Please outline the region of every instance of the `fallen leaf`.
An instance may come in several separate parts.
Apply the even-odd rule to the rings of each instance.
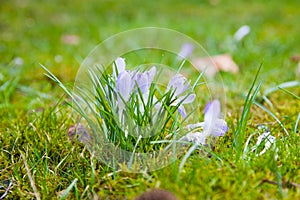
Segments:
[[[210,57],[196,58],[192,59],[192,64],[198,69],[203,70],[201,71],[205,70],[205,74],[210,77],[213,77],[219,71],[224,71],[232,73],[237,73],[239,69],[238,65],[234,62],[231,55],[227,54],[220,54],[222,55],[217,55]]]
[[[74,45],[78,45],[80,41],[80,37],[78,35],[70,34],[65,34],[61,36],[61,42],[65,44]]]
[[[300,55],[294,55],[290,57],[290,60],[296,62],[300,62]]]

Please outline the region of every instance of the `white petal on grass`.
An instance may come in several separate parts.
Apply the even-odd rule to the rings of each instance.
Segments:
[[[244,37],[250,33],[251,29],[248,25],[244,25],[242,26],[236,31],[234,35],[234,39],[237,41],[241,41]]]
[[[256,154],[256,156],[260,156],[266,153],[266,152],[272,145],[272,144],[276,142],[276,137],[272,136],[270,132],[268,131],[266,132],[265,132],[258,136],[257,141],[253,149],[252,148],[252,152],[255,151],[264,141],[264,149],[260,152]]]
[[[204,133],[205,131],[208,135],[211,134],[211,133],[213,129],[216,124],[217,119],[219,118],[220,112],[220,102],[217,100],[213,100],[210,104],[204,116]]]

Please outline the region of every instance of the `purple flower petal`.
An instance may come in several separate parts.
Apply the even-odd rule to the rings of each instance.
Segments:
[[[167,87],[167,91],[170,91],[168,90],[173,89],[175,92],[174,96],[178,96],[187,90],[190,86],[186,79],[183,75],[179,74],[176,74],[169,82]]]
[[[205,107],[204,110],[204,114],[206,114],[211,104],[211,102],[208,102]]]
[[[185,98],[182,103],[183,104],[187,104],[191,103],[195,100],[196,96],[195,94],[191,94],[186,97],[183,98]]]
[[[228,131],[228,127],[226,122],[224,121],[226,120],[221,119],[217,119],[216,123],[211,132],[211,135],[215,137],[217,137],[224,136],[227,131]]]
[[[125,71],[126,63],[125,64],[125,59],[124,58],[118,57],[115,62],[117,69],[119,74],[124,71]]]
[[[156,68],[154,65],[150,70],[145,73],[147,73],[149,86],[149,88],[156,74]]]
[[[121,72],[123,73],[120,73],[116,81],[116,88],[119,93],[126,102],[129,98],[131,93],[131,89],[132,81],[129,73],[125,71]]]
[[[178,56],[182,59],[183,57],[184,59],[187,58],[191,53],[192,55],[192,53],[194,49],[194,45],[189,43],[184,43],[186,44],[183,44],[180,51]]]
[[[211,133],[213,128],[215,127],[216,122],[219,117],[220,113],[220,102],[217,100],[213,100],[215,101],[212,101],[209,107],[208,107],[206,112],[204,116],[204,124],[205,122],[204,130],[209,133]]]
[[[183,118],[187,117],[186,116],[186,112],[185,109],[183,105],[181,105],[178,107],[178,111]]]
[[[185,137],[184,135],[185,139],[189,142],[192,142],[196,144],[200,144],[204,145],[206,142],[206,138],[204,134],[202,133],[204,132],[191,132],[193,133],[188,133]]]

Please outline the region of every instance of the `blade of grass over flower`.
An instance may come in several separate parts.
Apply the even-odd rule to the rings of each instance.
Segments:
[[[204,71],[202,71],[198,76],[195,82],[191,88],[191,91],[194,91],[195,87],[198,86],[198,82],[199,82],[204,73]],[[202,83],[205,84],[205,83],[206,82]]]
[[[177,73],[179,73],[183,67],[186,61],[187,60],[183,59],[177,71]]]
[[[255,101],[254,100],[255,105],[256,105],[260,108],[266,112],[276,120],[283,129],[286,134],[286,136],[289,136],[289,134],[284,125],[272,112],[265,107],[259,103]]]
[[[262,84],[261,80],[256,88],[255,89],[255,84],[257,80],[258,76],[262,66],[262,64],[261,64],[257,72],[249,90],[244,103],[242,114],[241,118],[238,123],[237,126],[236,130],[234,134],[234,139],[233,143],[237,153],[237,157],[235,158],[239,159],[242,153],[243,149],[243,145],[242,144],[245,138],[246,131],[246,127],[250,112],[250,109],[257,95]],[[253,90],[253,94],[252,92]]]

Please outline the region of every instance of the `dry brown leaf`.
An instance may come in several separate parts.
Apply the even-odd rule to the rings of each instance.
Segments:
[[[74,45],[78,45],[80,41],[80,37],[78,35],[70,34],[65,34],[61,36],[61,42],[65,44]]]
[[[300,55],[294,55],[290,57],[291,61],[298,62],[300,62]]]
[[[231,55],[229,54],[220,54],[222,55],[217,55],[210,57],[196,58],[192,59],[192,64],[198,69],[203,70],[201,71],[205,70],[205,74],[210,77],[213,77],[219,71],[224,71],[232,73],[237,73],[239,69],[238,65],[234,62]]]

